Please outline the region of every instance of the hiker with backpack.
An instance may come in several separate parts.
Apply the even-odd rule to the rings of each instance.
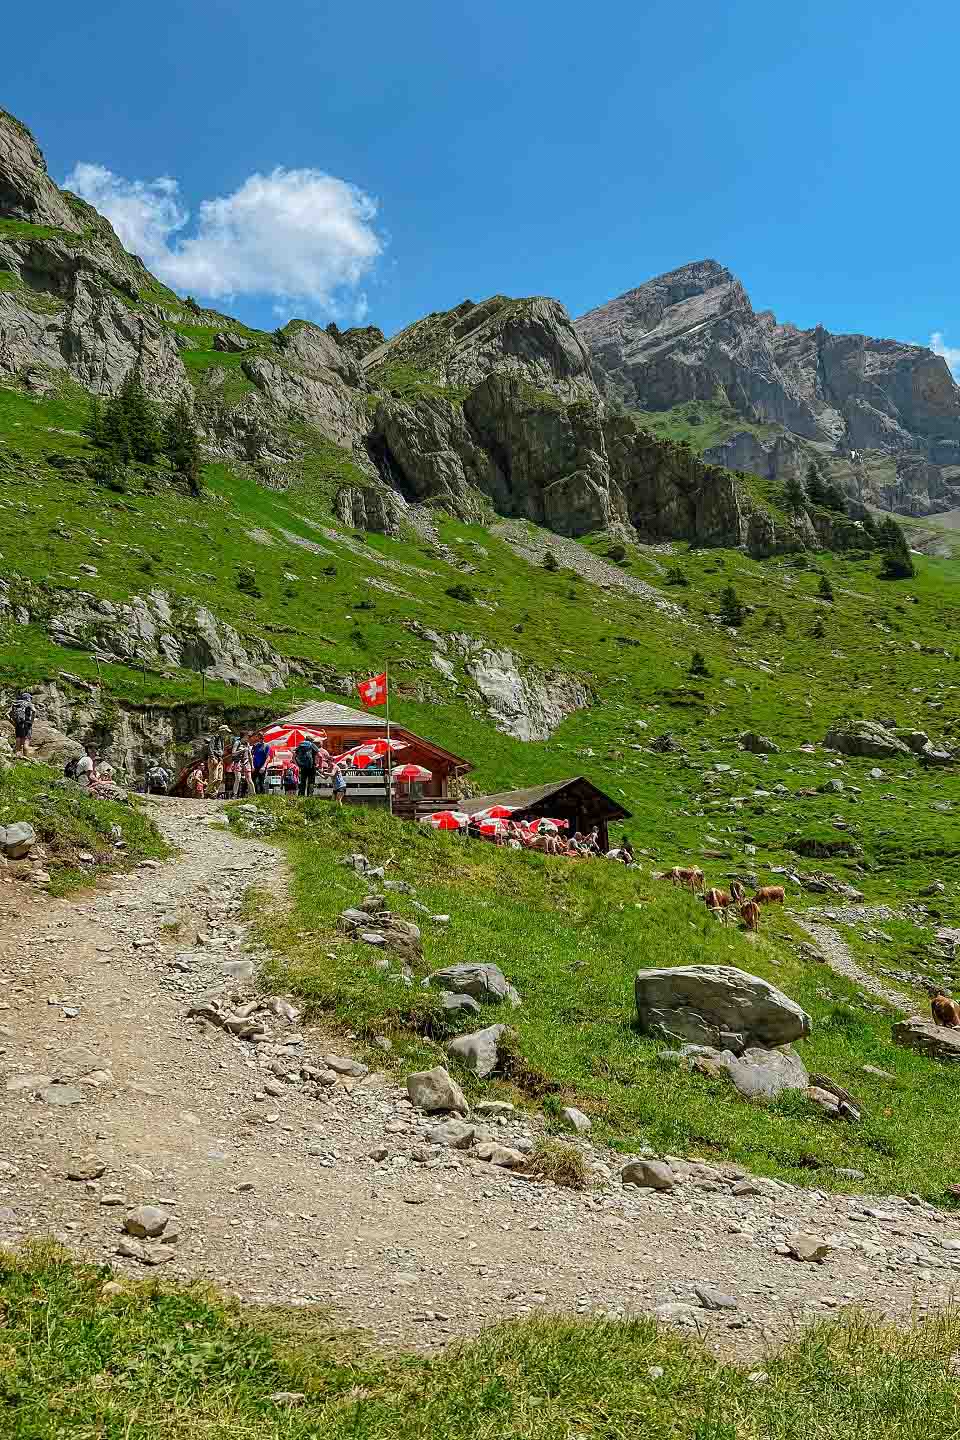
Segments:
[[[159,760],[148,762],[146,772],[146,794],[167,794],[171,778],[169,773]]]
[[[248,735],[234,740],[233,753],[233,768],[234,780],[232,793],[234,798],[246,798],[253,779],[253,749]]]
[[[230,738],[230,728],[225,725],[221,725],[216,733],[209,737],[206,743],[207,793],[210,798],[218,798],[222,787],[224,778],[223,762],[224,758],[225,737]]]
[[[258,733],[254,738],[255,742],[252,747],[253,782],[256,793],[262,795],[265,791],[265,785],[271,753],[271,747],[264,739],[262,734]]]
[[[14,727],[16,753],[24,758],[29,750],[29,742],[32,737],[32,729],[36,713],[31,694],[26,691],[19,691],[9,713],[10,720]]]
[[[283,766],[281,778],[283,793],[288,800],[293,800],[297,795],[300,777],[300,772],[294,760],[290,759]]]
[[[317,770],[317,761],[320,754],[320,748],[314,740],[306,736],[297,746],[294,752],[294,759],[299,770],[299,781],[298,794],[305,798],[313,795]]]

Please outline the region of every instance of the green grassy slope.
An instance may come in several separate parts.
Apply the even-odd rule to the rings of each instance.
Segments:
[[[260,902],[255,913],[275,956],[266,983],[300,993],[315,1014],[323,1014],[367,1040],[388,1033],[400,1067],[427,1068],[446,1061],[442,1042],[454,1033],[504,1021],[514,1030],[501,1080],[480,1083],[464,1073],[467,1092],[534,1105],[554,1120],[563,1106],[574,1103],[591,1116],[596,1137],[630,1154],[649,1144],[659,1152],[731,1158],[756,1172],[842,1190],[917,1192],[940,1201],[960,1170],[960,1140],[930,1131],[925,1119],[932,1109],[951,1107],[956,1081],[950,1069],[893,1046],[889,1013],[797,948],[803,933],[782,912],[766,910],[759,938],[718,924],[692,896],[622,866],[525,855],[411,826],[399,832],[389,816],[312,801],[300,806],[264,801],[289,846],[295,879],[291,910],[273,914]],[[638,968],[701,963],[727,963],[761,976],[793,996],[813,1017],[813,1034],[797,1046],[809,1070],[828,1075],[856,1095],[865,1113],[861,1125],[830,1123],[804,1096],[789,1095],[770,1105],[746,1105],[728,1082],[686,1072],[660,1056],[664,1045],[634,1030],[633,979]],[[372,965],[370,947],[346,940],[336,925],[340,911],[361,899],[369,886],[337,863],[356,850],[378,865],[391,858],[389,876],[412,884],[429,912],[452,916],[449,926],[433,924],[402,895],[390,895],[391,908],[423,926],[425,961],[410,990]],[[452,1019],[418,980],[433,970],[481,959],[498,964],[523,997],[522,1007]],[[854,1186],[841,1169],[861,1170],[865,1178]],[[862,1070],[866,1063],[891,1073],[887,1080]],[[371,1048],[371,1063],[383,1064],[383,1055]]]
[[[0,1425],[8,1440],[171,1440],[415,1440],[565,1440],[588,1435],[593,1440],[730,1440],[742,1436],[776,1436],[778,1440],[846,1440],[853,1430],[867,1440],[944,1440],[956,1434],[957,1387],[950,1363],[960,1343],[960,1321],[951,1314],[899,1332],[855,1318],[815,1326],[759,1368],[721,1363],[687,1340],[657,1331],[652,1322],[572,1321],[542,1317],[504,1324],[435,1358],[383,1355],[311,1313],[242,1312],[201,1289],[178,1289],[153,1282],[124,1284],[120,1294],[103,1293],[110,1272],[71,1264],[56,1250],[33,1249],[21,1260],[0,1256]]]

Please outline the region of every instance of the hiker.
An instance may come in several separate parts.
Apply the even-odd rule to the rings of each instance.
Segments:
[[[281,777],[282,788],[286,797],[291,800],[295,798],[298,792],[300,776],[299,767],[291,760],[284,764]]]
[[[314,740],[306,736],[297,746],[294,752],[294,759],[299,770],[299,779],[298,794],[305,798],[313,795],[316,778],[317,760],[320,748]]]
[[[90,789],[96,780],[96,761],[95,752],[88,746],[83,755],[78,759],[74,774],[75,781],[83,788]]]
[[[224,756],[225,736],[229,737],[230,733],[229,726],[221,725],[216,733],[207,738],[206,746],[207,794],[212,798],[218,798],[224,779]]]
[[[254,787],[257,794],[263,794],[265,790],[267,771],[271,755],[271,747],[264,739],[262,733],[258,733],[254,738],[252,750],[253,778]]]
[[[345,801],[347,792],[347,779],[341,764],[334,762],[330,771],[332,782],[333,798],[338,805],[343,805]]]
[[[585,853],[595,856],[600,856],[599,833],[599,828],[595,825],[582,842],[582,847]]]
[[[29,751],[29,742],[32,737],[32,729],[36,713],[31,694],[27,691],[19,691],[9,713],[10,720],[14,727],[16,753],[24,758]]]
[[[146,772],[146,794],[166,794],[169,788],[170,780],[170,774],[159,760],[148,762]]]
[[[253,750],[248,736],[244,736],[234,742],[233,753],[233,798],[245,798],[248,793],[253,777]]]
[[[203,770],[202,766],[197,765],[188,775],[186,784],[188,792],[193,798],[200,800],[204,799],[206,794],[206,787]]]

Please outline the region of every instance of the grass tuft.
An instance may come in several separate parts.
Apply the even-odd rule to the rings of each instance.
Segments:
[[[523,1172],[529,1178],[580,1191],[589,1189],[592,1183],[589,1167],[583,1154],[572,1144],[566,1141],[545,1137],[538,1142],[527,1162]]]

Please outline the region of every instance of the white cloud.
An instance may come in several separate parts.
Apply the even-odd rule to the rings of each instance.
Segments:
[[[935,354],[944,358],[954,377],[960,383],[960,347],[952,347],[945,344],[943,332],[938,331],[932,333],[930,339],[930,347]]]
[[[201,202],[194,225],[180,198],[178,181],[166,176],[151,181],[127,180],[102,166],[81,161],[64,183],[109,218],[126,248],[137,254],[164,282],[181,291],[216,299],[245,295],[266,295],[344,315],[365,313],[366,297],[354,292],[382,251],[384,242],[372,226],[378,209],[374,200],[352,184],[314,169],[275,169],[268,175],[253,173],[231,195]]]

